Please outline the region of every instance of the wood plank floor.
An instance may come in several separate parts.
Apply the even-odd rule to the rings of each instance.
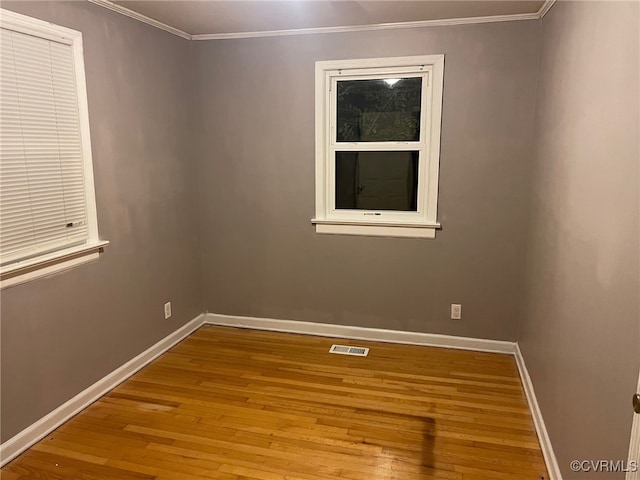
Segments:
[[[1,479],[156,480],[247,480],[394,480],[407,479],[504,480],[539,480],[548,476],[513,357],[460,350],[332,339],[318,337],[205,326],[46,437],[1,470]],[[332,343],[369,346],[368,358],[327,354]]]

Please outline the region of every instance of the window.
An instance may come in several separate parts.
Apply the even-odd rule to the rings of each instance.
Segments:
[[[312,220],[318,233],[433,238],[437,227],[437,198],[444,55],[316,62],[316,217]]]
[[[100,250],[107,242],[101,242],[98,237],[81,35],[77,32],[2,9],[0,17],[0,272],[3,287],[60,270],[96,258]]]

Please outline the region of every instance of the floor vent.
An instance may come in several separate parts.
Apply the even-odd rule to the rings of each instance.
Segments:
[[[358,347],[339,345],[334,344],[329,351],[329,353],[339,354],[343,355],[364,356],[368,356],[369,348],[362,347]]]

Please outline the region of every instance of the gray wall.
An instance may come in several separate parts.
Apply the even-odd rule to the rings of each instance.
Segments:
[[[525,308],[518,337],[559,462],[566,479],[593,478],[589,475],[572,474],[568,467],[570,459],[626,459],[632,418],[631,397],[637,384],[640,361],[638,253],[638,178],[639,146],[638,3],[598,2],[570,3],[558,2],[542,20],[542,41],[534,141],[535,151],[531,175],[531,198]],[[600,474],[597,478],[623,478],[622,474]]]
[[[3,2],[1,7],[83,31],[94,168],[100,236],[112,242],[98,261],[49,277],[1,291],[2,439],[4,441],[202,312],[198,250],[195,180],[191,142],[192,127],[190,42],[86,2]],[[172,300],[173,317],[164,321],[163,303]]]
[[[522,295],[527,168],[530,162],[532,122],[539,37],[539,21],[354,33],[202,42],[194,42],[200,111],[199,187],[202,207],[204,302],[210,312],[513,340],[515,336],[519,302]],[[433,240],[317,235],[309,221],[314,214],[314,62],[318,60],[428,54],[446,54],[440,177],[439,216],[443,228]],[[449,320],[449,304],[463,303],[463,321]]]

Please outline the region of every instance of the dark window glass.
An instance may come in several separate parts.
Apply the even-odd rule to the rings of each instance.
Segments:
[[[403,141],[419,141],[422,77],[406,78],[337,81],[337,117],[336,140],[340,142]]]
[[[335,180],[336,209],[390,210],[401,211],[417,211],[418,167],[418,151],[337,151],[335,159]]]

